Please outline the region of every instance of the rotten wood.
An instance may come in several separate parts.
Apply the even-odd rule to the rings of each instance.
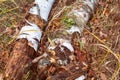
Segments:
[[[43,57],[43,58],[39,60],[41,62],[37,65],[41,65],[43,64],[40,64],[44,62],[42,59],[47,59],[48,63],[45,64],[42,68],[45,67],[43,68],[45,69],[41,71],[41,68],[40,66],[38,72],[42,73],[44,71],[45,71],[46,74],[43,74],[47,77],[43,77],[45,78],[41,80],[73,80],[81,76],[82,75],[88,75],[85,73],[89,73],[90,69],[90,60],[91,60],[85,49],[81,50],[80,48],[80,44],[78,40],[80,40],[80,34],[81,33],[83,29],[82,28],[79,34],[77,31],[69,35],[64,33],[66,31],[65,27],[67,26],[60,24],[61,19],[63,18],[64,14],[65,11],[64,6],[66,6],[66,4],[63,0],[63,3],[61,3],[62,1],[60,0],[56,6],[52,9],[50,17],[52,17],[51,18],[47,26],[45,33],[43,37],[43,39],[41,43],[45,43],[43,44],[46,45],[45,49],[43,54],[47,54],[49,56]],[[78,16],[70,15],[66,16],[69,18],[73,18],[75,21],[77,25],[77,27],[81,27],[84,28],[84,27],[92,15],[94,11],[94,7],[95,6],[94,3],[92,5],[93,7],[90,7],[92,6],[87,4],[83,2],[81,1],[83,0],[78,0],[78,4],[76,1],[76,4],[73,4],[70,10],[73,8],[79,11],[80,11],[82,15]],[[72,45],[74,49],[74,50],[72,53],[68,47],[66,46],[61,45],[63,41],[62,42],[61,38],[64,39],[70,40]],[[50,45],[57,45],[53,47],[52,48],[48,46],[52,46]],[[58,41],[54,39],[59,39],[58,43],[56,42]],[[73,66],[75,67],[70,68],[68,67]],[[47,40],[46,40],[46,36],[49,39]],[[83,9],[83,11],[79,10],[82,9]],[[45,39],[47,42],[44,42]],[[85,14],[82,13],[83,12],[85,12]],[[91,0],[87,1],[89,2]],[[41,77],[41,75],[38,76]],[[73,2],[69,3],[70,4]],[[73,16],[75,17],[70,17]],[[47,67],[47,72],[46,70]],[[71,71],[73,70],[74,72]],[[74,0],[70,0],[72,1]],[[83,14],[84,16],[82,16]],[[47,43],[47,45],[45,44]],[[41,49],[43,49],[42,47]],[[70,65],[71,64],[73,65]],[[77,69],[74,69],[75,68]]]
[[[28,41],[25,39],[19,39],[21,40],[17,40],[14,47],[12,53],[11,51],[11,56],[5,68],[6,69],[4,75],[4,80],[19,80],[17,79],[22,80],[26,79],[25,78],[25,74],[28,72],[30,65],[29,67],[29,63],[31,63],[32,59],[36,57],[38,55],[34,54],[36,53],[35,50],[28,45]]]
[[[34,65],[31,64],[33,59],[38,56],[37,52],[35,50],[31,45],[34,45],[26,39],[24,38],[20,38],[22,39],[17,39],[14,44],[15,44],[13,50],[10,55],[10,57],[8,61],[6,66],[5,67],[4,75],[3,76],[4,80],[25,80],[26,77],[28,72],[31,70],[33,70],[33,71],[37,69],[37,67],[34,63]],[[25,17],[25,20],[23,20],[24,24],[23,25],[19,25],[21,29],[21,26],[30,25],[28,22],[31,22],[30,23],[34,22],[34,24],[35,24],[42,30],[44,29],[46,22],[46,21],[42,19],[38,14],[38,16],[36,15],[32,15],[34,14],[27,13]],[[34,40],[38,42],[37,38],[36,40],[35,38]],[[28,21],[27,23],[26,20]]]
[[[42,57],[39,56],[36,60],[36,61],[33,60],[37,55],[34,49],[28,45],[28,41],[25,39],[21,39],[17,40],[13,49],[12,54],[8,63],[6,66],[6,69],[4,74],[4,78],[8,80],[24,80],[26,75],[28,71],[31,66],[31,64],[35,66],[34,68],[37,70],[38,74],[36,78],[34,77],[35,80],[61,80],[59,79],[68,80],[73,80],[87,72],[89,67],[88,68],[88,63],[87,54],[81,51],[80,50],[78,47],[79,46],[77,40],[76,36],[79,34],[75,33],[72,33],[73,37],[69,35],[65,35],[64,37],[63,32],[62,34],[63,35],[58,37],[60,37],[65,38],[70,40],[72,44],[75,51],[72,51],[65,46],[57,44],[54,49],[46,49],[49,47],[50,41],[48,38],[52,35],[54,35],[54,37],[52,39],[56,38],[55,33],[53,33],[48,31],[54,30],[52,31],[57,30],[58,27],[61,28],[65,26],[60,27],[62,26],[59,23],[61,19],[62,13],[64,13],[64,9],[57,17],[53,17],[62,10],[64,6],[72,4],[75,0],[60,0],[58,1],[56,0],[55,4],[52,10],[51,9],[51,14],[49,19],[49,23],[47,25],[46,23],[42,18],[34,15],[28,14],[25,18],[30,22],[34,22],[41,28],[39,29],[45,30],[45,32],[40,45],[41,45],[40,50],[42,51],[41,54]],[[38,70],[36,67],[35,62],[36,63],[38,63]],[[58,33],[59,35],[59,31],[54,31]],[[44,26],[48,25],[47,26],[47,27]],[[62,30],[60,33],[61,34]],[[47,56],[42,56],[45,55]],[[58,25],[57,23],[58,21]],[[27,22],[26,24],[28,24]],[[55,28],[56,26],[57,28]],[[48,34],[50,33],[50,35]],[[45,53],[42,53],[43,52]],[[76,56],[78,57],[75,57]]]

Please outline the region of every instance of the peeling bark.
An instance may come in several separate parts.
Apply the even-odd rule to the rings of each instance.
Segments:
[[[76,4],[73,4],[70,11],[68,12],[67,17],[68,18],[72,18],[75,22],[75,24],[71,26],[70,25],[70,29],[66,28],[67,27],[63,24],[62,26],[62,24],[57,26],[57,27],[59,27],[54,29],[54,24],[53,23],[49,23],[53,25],[49,25],[48,23],[48,26],[51,31],[50,33],[47,33],[49,45],[48,47],[48,51],[51,51],[56,53],[57,56],[58,52],[59,52],[63,53],[62,52],[66,55],[67,52],[65,50],[69,51],[69,54],[73,55],[71,54],[73,54],[75,50],[74,51],[75,47],[74,42],[72,42],[74,40],[71,40],[76,38],[72,38],[72,36],[75,32],[76,33],[75,36],[80,36],[80,35],[82,32],[86,24],[94,12],[96,4],[97,1],[95,0],[78,0],[74,3]],[[69,56],[68,57],[67,55],[66,60],[68,63]],[[78,42],[77,39],[75,42]],[[57,47],[58,51],[56,49]],[[64,65],[64,60],[63,63]],[[51,28],[52,26],[53,28]],[[76,43],[78,44],[80,43]],[[56,22],[57,24],[57,21]],[[56,24],[55,26],[56,27]]]
[[[65,70],[67,68],[68,70],[68,65],[77,61],[79,61],[75,63],[80,66],[77,67],[80,68],[85,68],[85,71],[81,69],[81,73],[82,72],[88,71],[89,65],[89,61],[88,61],[86,52],[82,52],[79,47],[80,47],[79,40],[78,42],[80,34],[82,34],[82,32],[86,24],[92,16],[95,10],[96,4],[97,4],[97,0],[76,0],[76,1],[70,8],[70,9],[67,14],[66,18],[69,19],[71,19],[76,23],[68,27],[65,26],[67,25],[61,24],[56,24],[60,22],[65,10],[63,10],[64,8],[63,6],[59,8],[57,8],[61,10],[55,11],[58,6],[51,10],[53,10],[53,14],[54,19],[51,20],[48,24],[46,31],[46,33],[48,40],[47,45],[47,49],[44,54],[47,54],[47,56],[39,60],[39,64],[37,65],[41,66],[42,65],[42,68],[45,67],[49,66],[53,64],[55,65],[55,69],[56,68],[64,66]],[[80,77],[82,75],[84,76],[85,74],[80,74],[79,72],[79,75],[76,74],[69,69],[70,72],[74,74],[72,75],[76,75],[78,76],[74,77],[68,73],[67,72],[67,70],[59,72],[59,70],[57,71],[53,71],[53,73],[55,72],[57,73],[50,76],[47,77],[47,80],[57,80],[62,79],[73,80]],[[48,63],[47,62],[44,66],[42,63],[44,63],[44,59],[46,59]],[[44,74],[47,75],[49,74],[49,71]],[[41,72],[41,67],[39,67],[39,71]],[[59,5],[64,5],[64,2],[63,4]],[[49,31],[48,33],[47,31],[48,29]],[[77,65],[73,66],[76,67],[76,66]],[[57,16],[55,15],[58,14]],[[81,80],[83,80],[82,78]],[[48,69],[49,70],[49,67]],[[67,75],[68,74],[68,77]]]
[[[30,11],[26,17],[26,23],[21,30],[19,35],[14,46],[12,54],[8,63],[6,66],[6,69],[4,74],[4,78],[8,80],[23,80],[25,79],[25,75],[28,71],[28,69],[32,66],[29,64],[34,64],[38,62],[38,72],[39,76],[37,77],[41,80],[49,80],[68,79],[66,80],[74,79],[85,74],[81,74],[82,72],[86,72],[88,67],[87,62],[87,57],[85,54],[81,54],[80,49],[78,49],[79,44],[77,40],[76,36],[81,34],[84,28],[84,27],[92,15],[94,11],[96,3],[97,0],[76,0],[76,1],[74,5],[73,3],[75,0],[59,0],[57,4],[59,5],[54,5],[54,7],[51,12],[51,14],[49,20],[47,19],[49,14],[50,10],[54,1],[55,0],[46,0],[42,2],[40,1],[42,0],[35,0],[35,4],[30,10]],[[65,5],[70,5],[71,3],[72,7],[71,6],[69,13],[68,11],[67,18],[72,18],[75,22],[76,23],[69,28],[64,25],[59,24],[58,25],[56,21],[60,21],[59,17],[63,16],[64,10],[56,17],[56,14],[63,9]],[[36,52],[38,47],[38,44],[41,39],[41,36],[44,28],[46,31],[44,36],[47,36],[47,41],[49,41],[44,43],[44,44],[47,48],[41,56],[37,57],[37,59],[33,59],[37,56]],[[70,65],[72,64],[78,60],[80,60],[80,62],[78,62],[73,66]],[[75,57],[77,54],[77,57],[81,56],[84,58],[76,59]],[[60,7],[58,11],[55,11],[59,8],[57,7]],[[45,49],[43,45],[40,46],[43,46],[42,50],[43,49]],[[48,25],[47,25],[47,21],[49,21]],[[48,32],[47,34],[47,29],[50,33]],[[47,26],[46,28],[45,28],[46,24]],[[49,77],[47,76],[50,75]],[[72,75],[77,75],[75,76]]]
[[[39,0],[35,0],[35,2],[33,3],[35,3],[25,17],[25,25],[22,27],[20,32],[15,42],[15,45],[12,52],[11,51],[11,55],[7,64],[5,68],[4,77],[5,80],[25,80],[26,76],[27,76],[27,72],[29,71],[32,66],[31,64],[33,59],[37,56],[38,44],[40,41],[42,34],[42,32],[44,28],[46,23],[47,23],[47,18],[48,20],[49,13],[54,2],[54,0],[47,0],[43,1]],[[36,70],[38,68],[34,65],[33,65]]]

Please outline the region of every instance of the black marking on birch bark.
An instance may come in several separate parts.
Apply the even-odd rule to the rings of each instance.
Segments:
[[[24,35],[30,35],[26,33],[21,33],[20,35],[26,34]]]
[[[39,43],[39,40],[37,38],[33,38],[35,41]]]

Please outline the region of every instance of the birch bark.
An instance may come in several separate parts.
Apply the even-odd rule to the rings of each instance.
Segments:
[[[31,61],[36,57],[35,54],[38,48],[38,44],[41,38],[43,31],[42,33],[43,28],[48,20],[49,13],[55,0],[35,0],[35,4],[30,10],[27,16],[26,21],[26,25],[22,27],[22,28],[18,36],[14,47],[12,53],[11,57],[7,65],[6,66],[5,75],[5,79],[11,80],[23,80],[25,77],[25,70],[30,66],[28,66]],[[71,28],[69,29],[64,26],[62,26],[58,29],[57,29],[52,33],[49,34],[53,36],[47,36],[49,37],[48,40],[50,44],[48,45],[47,50],[42,56],[44,57],[44,59],[40,59],[39,64],[39,69],[41,69],[41,74],[45,70],[43,67],[52,63],[56,63],[63,66],[64,64],[64,66],[70,63],[69,59],[70,60],[73,60],[73,57],[72,57],[75,52],[75,47],[72,45],[74,45],[72,42],[72,35],[76,33],[77,33],[81,34],[86,24],[87,23],[94,12],[95,10],[96,4],[98,0],[76,0],[75,4],[72,6],[71,10],[67,16],[69,18],[73,19],[74,22],[75,20],[75,24],[69,27]],[[52,54],[53,57],[49,58],[49,53]],[[55,57],[53,56],[63,56],[61,57]],[[66,56],[67,53],[70,56]],[[70,55],[71,53],[72,55],[72,56]]]
[[[29,63],[35,58],[37,54],[36,53],[38,49],[38,44],[40,41],[42,34],[42,30],[44,26],[45,22],[46,24],[48,19],[49,13],[55,0],[35,0],[35,3],[30,10],[27,16],[26,17],[26,22],[25,26],[23,26],[16,40],[15,45],[12,52],[11,51],[11,56],[5,68],[4,76],[5,80],[7,79],[8,80],[24,80],[28,71],[25,70],[29,69]]]
[[[63,25],[62,24],[60,28],[56,29],[48,35],[49,39],[48,39],[50,43],[48,47],[48,51],[51,50],[56,52],[55,50],[58,46],[62,52],[67,53],[63,50],[66,48],[72,53],[74,53],[74,48],[72,42],[72,35],[76,33],[80,33],[78,35],[82,34],[84,28],[86,24],[89,20],[90,18],[93,14],[94,13],[97,2],[97,0],[76,0],[75,4],[73,5],[70,11],[71,12],[68,12],[67,18],[69,18],[73,20],[74,22],[75,20],[75,24],[70,26],[69,30],[68,28],[65,28],[67,27]],[[64,62],[63,63],[64,65]]]
[[[71,19],[76,23],[74,24],[68,29],[65,25],[61,25],[60,28],[55,29],[49,33],[48,34],[48,39],[49,45],[47,44],[48,45],[47,50],[43,55],[45,54],[47,55],[42,58],[44,59],[40,59],[39,64],[39,69],[43,69],[42,68],[47,66],[48,65],[53,64],[57,64],[61,66],[65,66],[70,64],[73,59],[74,61],[74,54],[76,50],[76,44],[73,44],[77,42],[77,40],[72,37],[74,37],[78,35],[79,37],[81,33],[82,34],[83,31],[86,24],[92,16],[94,13],[96,5],[98,1],[99,0],[76,0],[76,1],[72,6],[70,11],[68,12],[67,16],[68,20],[72,20]],[[47,80],[52,80],[59,79],[60,75],[64,74],[64,72],[59,73],[51,77],[47,78]],[[81,76],[76,79],[77,80],[84,80],[86,78],[83,74],[81,78]],[[67,79],[68,75],[64,76],[65,79]],[[85,66],[86,63],[83,62],[82,64]],[[46,60],[46,64],[43,64],[45,60]],[[74,77],[73,79],[75,79]]]

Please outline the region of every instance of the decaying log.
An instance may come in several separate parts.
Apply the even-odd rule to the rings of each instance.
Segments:
[[[86,77],[87,77],[85,73],[81,74],[75,73],[71,71],[68,67],[69,64],[76,63],[74,67],[81,68],[81,72],[90,71],[88,70],[89,66],[88,63],[90,62],[87,60],[87,56],[86,52],[82,52],[80,49],[80,45],[78,40],[80,39],[79,37],[83,30],[86,24],[89,20],[90,18],[93,14],[95,10],[96,4],[98,0],[76,0],[76,2],[75,3],[71,5],[70,9],[67,14],[66,17],[66,19],[74,21],[74,23],[68,27],[65,25],[61,23],[62,24],[56,24],[60,22],[64,15],[63,15],[65,10],[64,9],[63,11],[64,7],[60,8],[59,12],[55,11],[55,12],[52,13],[56,13],[48,24],[46,31],[47,39],[48,37],[47,48],[44,54],[43,55],[47,54],[45,55],[47,56],[41,57],[43,58],[39,60],[39,71],[40,73],[42,72],[41,69],[45,68],[45,70],[43,70],[46,74],[43,75],[48,75],[47,77],[42,80],[48,79],[46,80],[75,80],[73,79],[79,80],[78,79],[83,80]],[[49,75],[50,72],[49,72],[50,67],[47,66],[51,66],[53,68],[52,72],[54,73]],[[59,70],[58,69],[58,68],[63,69],[63,71]],[[83,79],[81,79],[80,79],[82,74]],[[71,75],[73,74],[74,76],[76,75],[76,77],[74,77]],[[48,71],[46,71],[46,68],[47,68]],[[54,10],[54,9],[56,10],[56,8],[52,9]],[[78,71],[76,70],[75,70],[76,72]],[[68,71],[69,71],[71,72],[67,72]],[[62,5],[64,5],[63,3]],[[38,75],[40,76],[42,75]],[[47,31],[48,30],[50,31]],[[43,64],[44,63],[46,64]]]
[[[8,60],[8,65],[7,63],[6,68],[5,75],[4,75],[6,80],[18,80],[19,79],[20,80],[24,80],[25,79],[25,75],[28,71],[29,70],[28,67],[29,69],[29,64],[32,60],[35,56],[36,58],[35,54],[35,50],[28,45],[28,43],[27,39],[19,39],[21,40],[17,40],[15,44],[14,48],[12,52],[12,54],[9,61]]]
[[[35,0],[35,5],[31,8],[29,12],[26,16],[25,18],[26,23],[22,28],[16,40],[15,45],[11,54],[12,54],[9,61],[8,62],[5,69],[4,78],[8,80],[24,80],[26,76],[25,76],[31,66],[31,64],[34,64],[38,62],[38,66],[34,65],[35,66],[34,68],[38,67],[38,72],[39,76],[36,77],[35,80],[39,79],[40,80],[62,80],[60,79],[67,80],[73,80],[77,78],[82,75],[82,80],[87,76],[83,76],[88,70],[87,58],[86,54],[83,54],[86,52],[80,52],[80,49],[78,48],[79,44],[77,40],[79,39],[75,37],[80,34],[83,31],[84,27],[90,18],[94,11],[97,0],[62,0],[56,1],[57,3],[58,5],[55,4],[54,7],[51,12],[51,15],[49,19],[50,19],[48,25],[47,24],[49,13],[53,4],[55,0]],[[71,5],[70,9],[67,14],[66,19],[71,20],[71,19],[75,22],[70,26],[69,27],[71,28],[66,27],[66,25],[62,24],[57,25],[57,22],[61,21],[62,16],[64,16],[64,8],[63,6],[67,5]],[[47,48],[39,57],[35,58],[38,55],[36,54],[38,47],[38,42],[39,44],[44,28],[45,30],[45,36],[47,36],[47,42],[44,42],[44,45],[40,45],[42,46],[46,46]],[[58,11],[55,11],[59,8],[57,7],[60,7]],[[45,28],[46,24],[47,25],[46,30]],[[74,2],[76,4],[71,4]],[[77,55],[77,58],[74,57]],[[78,57],[82,56],[82,58]],[[44,49],[44,48],[45,47],[41,48]],[[57,12],[60,11],[62,12]]]
[[[56,19],[50,22],[49,21],[48,27],[49,27],[48,29],[52,31],[50,32],[49,32],[46,34],[48,38],[48,44],[49,44],[46,52],[49,53],[49,52],[54,55],[57,56],[59,54],[63,54],[61,55],[64,56],[63,55],[66,56],[67,53],[69,53],[69,55],[75,53],[76,45],[74,42],[78,42],[76,38],[76,40],[71,40],[73,39],[72,36],[75,32],[76,34],[74,35],[79,36],[81,34],[86,24],[92,15],[94,13],[97,1],[98,0],[76,0],[75,4],[73,4],[69,12],[68,12],[66,17],[69,19],[69,18],[73,20],[74,22],[75,20],[75,23],[66,28],[66,25],[62,24],[64,25],[61,24],[57,26],[56,23],[54,27],[54,25],[55,24],[51,23],[55,21],[57,24],[57,20]],[[70,56],[65,57],[65,59],[66,57],[66,60],[70,58]],[[61,16],[60,14],[59,16]],[[64,58],[62,57],[60,57],[62,58]],[[56,59],[55,61],[57,61]],[[58,28],[55,28],[56,27]]]
[[[10,59],[9,60],[5,68],[4,77],[5,80],[25,80],[27,73],[30,69],[31,67],[31,63],[33,59],[37,56],[38,44],[40,41],[42,35],[43,29],[48,20],[49,13],[54,2],[54,0],[43,0],[45,1],[39,0],[35,0],[34,4],[31,9],[30,7],[29,13],[25,16],[25,25],[22,27],[20,32],[17,37],[15,43],[15,45],[12,52],[11,53]],[[37,69],[35,65],[34,69]]]

